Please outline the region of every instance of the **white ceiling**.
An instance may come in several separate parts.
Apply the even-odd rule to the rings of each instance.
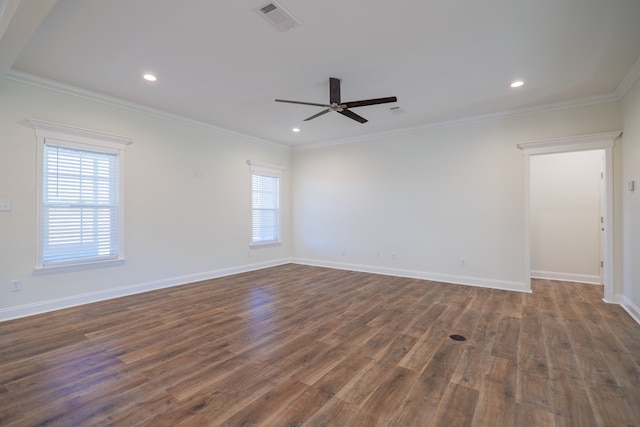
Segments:
[[[151,108],[234,133],[294,147],[337,140],[354,140],[378,134],[488,116],[619,98],[640,73],[640,0],[334,0],[312,1],[276,0],[302,24],[288,32],[279,32],[253,10],[265,2],[260,0],[0,0],[5,9],[0,21],[0,74],[19,79],[44,79]],[[301,120],[322,110],[318,107],[276,103],[275,97],[320,103],[328,102],[328,77],[342,78],[342,101],[397,96],[399,102],[354,109],[370,121],[362,125],[334,112],[305,123]],[[516,90],[508,87],[512,79],[525,79],[526,85]],[[140,77],[148,71],[157,75],[158,81],[150,84]],[[401,106],[404,114],[391,114],[390,106]],[[290,131],[295,125],[302,130],[298,134]]]

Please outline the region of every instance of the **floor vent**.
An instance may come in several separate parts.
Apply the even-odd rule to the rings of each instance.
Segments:
[[[262,5],[255,9],[257,13],[261,15],[277,29],[282,32],[290,30],[300,25],[300,22],[297,20],[288,12],[278,4],[275,2],[271,1]]]

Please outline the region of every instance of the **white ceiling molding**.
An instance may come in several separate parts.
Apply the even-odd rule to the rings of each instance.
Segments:
[[[316,149],[331,146],[362,142],[378,139],[413,134],[433,130],[467,125],[495,120],[560,110],[602,103],[618,101],[620,99],[613,94],[608,95],[598,96],[577,100],[544,105],[536,107],[530,107],[477,116],[473,116],[454,120],[431,123],[414,127],[406,128],[349,138],[307,144],[293,148],[293,151],[302,151]]]
[[[635,83],[637,81],[640,79],[640,57],[632,67],[622,81],[617,87],[615,92],[617,99],[622,99]]]
[[[204,129],[245,141],[267,146],[284,151],[291,151],[290,147],[285,145],[276,143],[219,127],[142,105],[114,97],[83,89],[48,79],[43,78],[26,73],[13,70],[4,77],[10,80],[38,87],[71,96],[88,100],[106,105],[113,106],[167,120],[181,124]]]
[[[523,108],[489,114],[427,124],[419,126],[363,135],[355,137],[310,143],[294,147],[258,138],[206,123],[198,121],[117,98],[90,91],[27,73],[12,70],[5,78],[22,83],[108,105],[114,106],[195,127],[202,128],[224,135],[277,149],[284,151],[303,151],[317,149],[337,145],[365,142],[385,138],[413,134],[433,130],[473,124],[494,120],[559,110],[609,102],[619,101],[623,95],[615,93],[576,100]],[[634,66],[623,82],[627,85],[625,93],[640,76],[640,59]]]
[[[611,0],[586,4],[581,0],[564,0],[560,2],[527,2],[526,20],[522,21],[523,8],[503,7],[503,0],[464,4],[457,2],[412,2],[406,9],[375,7],[365,0],[341,1],[339,11],[320,2],[292,2],[288,0],[257,0],[252,6],[239,2],[199,2],[185,9],[180,2],[163,2],[160,8],[155,0],[138,0],[134,2],[29,0],[6,0],[5,19],[12,4],[19,4],[0,43],[0,67],[10,65],[2,76],[14,70],[106,95],[125,101],[116,104],[132,109],[131,103],[149,107],[146,112],[242,139],[288,150],[292,147],[365,141],[385,136],[460,125],[514,115],[620,99],[639,73],[632,67],[640,56],[639,1]],[[274,99],[326,101],[326,80],[332,76],[344,80],[344,100],[396,96],[405,114],[392,115],[385,106],[372,107],[362,113],[370,120],[363,127],[333,115],[309,122],[305,118],[318,110],[274,103]],[[292,31],[279,32],[263,21],[265,17],[288,23],[290,14],[304,23]],[[164,28],[171,19],[190,24],[183,28]],[[154,73],[159,80],[153,86],[141,78],[146,73]],[[527,81],[523,88],[515,90],[508,86],[516,79]],[[43,19],[43,5],[55,4]],[[466,10],[474,19],[458,20]],[[344,36],[355,35],[345,45]],[[471,49],[467,40],[476,38]]]

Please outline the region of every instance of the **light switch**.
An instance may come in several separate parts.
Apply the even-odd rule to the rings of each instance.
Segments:
[[[10,211],[11,209],[11,204],[10,200],[0,200],[0,211]]]

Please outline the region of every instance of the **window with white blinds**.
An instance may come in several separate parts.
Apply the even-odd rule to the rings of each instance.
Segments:
[[[42,204],[42,266],[61,263],[105,260],[118,258],[119,245],[119,153],[102,152],[45,143],[44,152]]]
[[[100,263],[119,263],[124,261],[123,238],[123,199],[122,182],[125,147],[133,142],[129,137],[32,119],[26,120],[35,130],[37,145],[37,198],[36,269],[63,269]]]
[[[276,169],[271,170],[267,168],[258,168],[252,167],[251,182],[252,211],[251,215],[252,225],[251,229],[252,237],[252,244],[256,245],[263,244],[276,243],[280,242],[280,170]]]

